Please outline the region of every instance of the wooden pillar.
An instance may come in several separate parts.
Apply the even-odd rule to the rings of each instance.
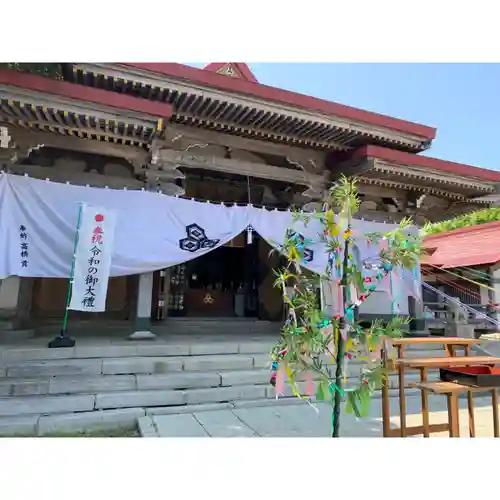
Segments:
[[[2,320],[3,333],[2,337],[11,340],[16,340],[33,336],[34,332],[32,328],[31,308],[33,289],[33,278],[21,278],[16,276],[12,276],[0,281],[0,321]]]
[[[138,291],[135,324],[135,330],[133,334],[129,336],[129,339],[134,340],[152,339],[156,338],[155,334],[151,331],[151,317],[153,282],[153,272],[149,273],[144,273],[139,276]]]
[[[17,308],[21,278],[17,276],[12,276],[0,281],[0,312],[3,316],[8,317],[6,316],[12,317],[15,315]]]
[[[259,263],[258,246],[259,236],[254,232],[252,235],[252,242],[250,243],[245,239],[245,292],[245,316],[249,317],[253,317],[257,316],[258,310],[258,283]],[[245,232],[245,238],[247,237]]]

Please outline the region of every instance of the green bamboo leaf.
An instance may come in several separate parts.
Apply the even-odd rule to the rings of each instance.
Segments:
[[[357,396],[356,392],[348,392],[346,408],[346,413],[348,413],[347,409],[350,408],[352,414],[353,412],[357,418],[361,418],[361,413],[358,406],[357,400]]]
[[[320,382],[317,387],[316,394],[316,399],[319,401],[323,401],[327,399],[325,396],[324,385]]]
[[[362,417],[366,417],[368,415],[371,399],[371,397],[369,391],[367,390],[362,389],[359,394],[360,409],[360,413]]]
[[[331,400],[332,398],[332,394],[330,390],[330,385],[328,381],[327,380],[323,380],[319,383],[322,385],[323,389],[325,400]]]

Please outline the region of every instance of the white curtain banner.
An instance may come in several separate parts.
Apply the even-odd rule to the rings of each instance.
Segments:
[[[73,253],[74,235],[80,203],[116,211],[117,221],[110,276],[121,276],[145,273],[166,268],[191,260],[225,244],[242,232],[249,224],[247,207],[227,207],[220,204],[203,203],[147,192],[94,188],[69,185],[25,177],[4,174],[0,178],[0,184],[5,182],[7,210],[2,210],[0,220],[5,221],[8,238],[0,240],[0,278],[12,275],[27,277],[68,277]],[[19,230],[20,226],[27,227],[29,242],[29,265],[23,268],[19,255]]]
[[[278,248],[284,243],[287,232],[295,233],[298,237],[303,237],[306,244],[304,248],[304,260],[302,264],[304,267],[316,273],[320,274],[325,272],[328,261],[328,256],[325,251],[325,244],[319,240],[323,230],[320,220],[315,219],[311,219],[307,225],[301,220],[294,220],[294,215],[290,212],[285,212],[276,210],[270,211],[253,207],[248,207],[251,223],[255,231],[273,247]]]
[[[327,256],[324,243],[320,241],[322,226],[318,220],[312,220],[306,225],[301,221],[295,221],[292,212],[262,209],[250,206],[227,206],[220,204],[187,200],[145,191],[107,189],[76,186],[9,174],[0,174],[0,279],[13,275],[24,277],[68,278],[73,256],[74,238],[80,203],[116,213],[114,245],[110,250],[111,254],[110,276],[122,276],[146,273],[174,266],[201,256],[230,241],[250,226],[272,246],[279,249],[283,242],[287,231],[292,231],[308,240],[303,265],[315,273],[322,273],[326,270]],[[377,259],[378,248],[368,244],[364,235],[370,232],[388,232],[396,225],[354,220],[352,226],[356,247],[356,260]],[[393,283],[407,291],[408,287],[420,288],[420,275],[401,274],[401,279]]]
[[[103,208],[83,204],[81,207],[76,249],[74,261],[74,268],[71,301],[69,309],[73,310],[91,312],[100,312],[105,311],[106,300],[110,271],[116,221],[116,214],[112,211]]]

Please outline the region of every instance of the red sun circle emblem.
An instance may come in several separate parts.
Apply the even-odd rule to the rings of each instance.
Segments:
[[[95,217],[95,221],[98,222],[102,222],[104,220],[104,216],[101,214],[97,214]]]

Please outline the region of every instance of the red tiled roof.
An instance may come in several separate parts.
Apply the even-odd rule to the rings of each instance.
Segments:
[[[90,102],[90,103],[128,110],[160,117],[166,119],[171,117],[173,108],[170,104],[151,101],[144,99],[100,89],[88,87],[63,81],[59,81],[36,75],[27,73],[23,73],[4,68],[0,68],[0,85],[4,85],[23,88],[37,92],[42,92],[68,98]]]
[[[371,157],[402,165],[408,165],[417,167],[426,168],[466,177],[475,177],[482,180],[494,182],[500,182],[500,172],[474,166],[449,161],[422,155],[413,154],[373,145],[362,146],[352,153],[352,158],[358,158]]]
[[[436,135],[436,129],[431,127],[373,112],[367,111],[282,89],[265,85],[260,83],[240,78],[233,78],[205,69],[196,68],[176,63],[119,63],[145,71],[149,71],[169,77],[180,78],[200,84],[226,91],[244,94],[258,98],[322,113],[326,115],[334,115],[380,127],[386,128],[418,136],[428,140],[434,139]]]
[[[459,229],[425,237],[423,244],[423,248],[435,251],[430,255],[423,255],[421,258],[421,265],[436,266],[444,268],[453,268],[465,266],[474,266],[486,264],[492,264],[500,262],[500,221]]]

